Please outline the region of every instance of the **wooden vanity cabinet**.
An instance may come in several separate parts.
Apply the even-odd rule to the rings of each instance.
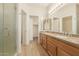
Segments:
[[[52,37],[48,35],[42,34],[40,35],[41,39],[40,37],[40,42],[42,46],[46,51],[48,54],[48,55],[53,56],[79,56],[79,48],[75,47],[72,43],[72,45],[69,44],[69,42],[63,41],[60,39],[53,37]]]

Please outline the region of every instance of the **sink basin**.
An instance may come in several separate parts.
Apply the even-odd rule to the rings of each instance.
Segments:
[[[67,39],[67,36],[63,36],[59,35],[58,36],[54,36],[61,39]]]

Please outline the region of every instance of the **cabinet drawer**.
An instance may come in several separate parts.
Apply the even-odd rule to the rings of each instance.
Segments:
[[[47,41],[54,44],[55,46],[57,44],[54,38],[50,37],[47,37]]]

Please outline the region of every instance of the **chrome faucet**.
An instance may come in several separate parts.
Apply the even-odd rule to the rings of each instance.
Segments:
[[[72,33],[69,33],[69,37],[72,37]]]
[[[64,32],[64,36],[72,37],[72,34],[68,32]]]

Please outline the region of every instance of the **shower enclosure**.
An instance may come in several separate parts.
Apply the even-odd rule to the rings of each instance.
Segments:
[[[7,56],[10,55],[8,56],[13,55],[16,53],[17,46],[16,48],[16,4],[12,3],[0,3],[0,55],[3,56]]]

